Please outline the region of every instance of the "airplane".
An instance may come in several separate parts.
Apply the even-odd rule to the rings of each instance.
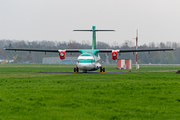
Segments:
[[[79,72],[79,69],[83,71],[85,73],[88,71],[94,71],[100,69],[100,73],[104,73],[105,71],[105,67],[104,69],[100,63],[100,57],[98,53],[111,53],[112,55],[112,59],[115,60],[117,59],[118,55],[118,53],[123,53],[134,52],[132,53],[138,52],[142,52],[159,51],[171,51],[176,49],[139,49],[129,50],[111,49],[96,49],[96,32],[101,32],[112,31],[116,31],[114,30],[96,30],[96,27],[94,26],[93,25],[91,30],[73,30],[76,31],[85,31],[92,32],[92,49],[38,49],[20,48],[4,48],[4,50],[24,51],[27,51],[32,52],[30,51],[37,52],[55,52],[59,53],[59,56],[61,60],[65,59],[66,53],[70,53],[79,52],[82,54],[77,58],[77,63],[76,61],[77,66],[74,68],[74,72],[77,73]]]

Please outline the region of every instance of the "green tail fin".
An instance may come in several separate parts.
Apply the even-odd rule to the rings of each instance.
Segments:
[[[96,48],[96,33],[95,26],[92,26],[93,31],[91,32],[93,32],[92,41],[92,49],[95,50]]]

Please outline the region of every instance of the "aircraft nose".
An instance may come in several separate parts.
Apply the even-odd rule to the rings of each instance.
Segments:
[[[79,69],[84,70],[89,70],[93,68],[94,66],[91,64],[78,64]]]
[[[83,69],[87,69],[87,66],[83,65],[82,67]]]

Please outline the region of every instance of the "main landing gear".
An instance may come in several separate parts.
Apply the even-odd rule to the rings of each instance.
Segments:
[[[74,69],[74,73],[78,73],[79,72],[79,68],[77,67],[75,68]]]
[[[100,68],[100,73],[105,73],[105,68],[102,68],[102,65]]]

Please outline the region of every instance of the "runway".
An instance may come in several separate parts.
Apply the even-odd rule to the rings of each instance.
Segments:
[[[98,74],[96,73],[100,74],[104,74],[103,73],[97,72],[86,72],[88,73],[80,72],[76,73],[72,72],[38,72],[41,73],[56,74]],[[126,73],[124,72],[104,72],[107,73]]]
[[[126,73],[130,73],[143,74],[141,73],[146,74],[161,74],[159,73],[163,74],[161,73],[168,74],[167,72],[172,72],[172,71],[176,72],[178,70],[158,70],[160,71],[156,70],[158,71],[125,71],[121,72],[123,71],[113,72],[104,72],[107,73],[119,74]],[[53,74],[103,74],[105,73],[95,72],[88,71],[87,73],[81,72],[76,73],[72,72],[38,72],[38,73]]]

